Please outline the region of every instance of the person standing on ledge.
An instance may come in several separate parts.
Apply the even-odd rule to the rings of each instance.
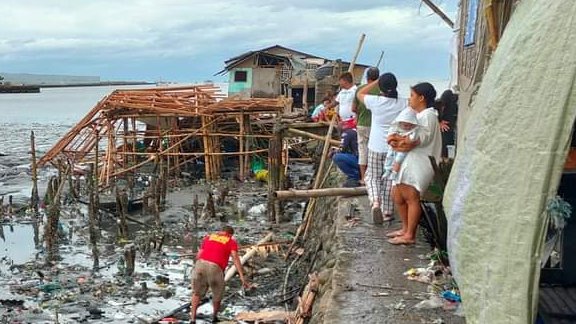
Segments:
[[[357,88],[354,82],[352,73],[348,72],[345,72],[340,75],[339,80],[340,90],[337,95],[334,102],[327,107],[329,109],[338,106],[338,112],[339,118],[341,122],[347,122],[351,120],[356,120],[356,116],[352,109],[353,104],[356,91]]]
[[[363,102],[362,102],[355,96],[352,110],[357,114],[357,128],[356,126],[358,142],[358,162],[360,170],[360,184],[364,184],[364,179],[367,167],[368,145],[371,123],[371,111],[367,109]],[[380,73],[378,67],[372,67],[367,70],[367,82],[370,83],[378,80]],[[367,94],[374,95],[379,95],[380,91],[378,87],[373,87],[371,91]],[[364,87],[368,85],[363,85],[357,89],[357,93]]]
[[[234,231],[232,227],[225,225],[220,232],[209,234],[204,238],[200,249],[197,255],[197,260],[192,278],[193,292],[191,303],[190,318],[190,323],[195,323],[197,309],[201,300],[204,296],[210,287],[213,295],[213,312],[212,323],[218,322],[218,313],[225,287],[224,274],[230,256],[232,256],[233,263],[236,267],[242,283],[245,288],[249,288],[250,284],[245,278],[242,265],[238,253],[238,245],[236,241],[233,237]]]

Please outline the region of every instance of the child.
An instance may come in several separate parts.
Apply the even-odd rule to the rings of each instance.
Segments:
[[[389,135],[396,134],[403,137],[408,137],[409,140],[414,141],[417,137],[418,123],[415,110],[408,108],[403,110],[393,122],[390,130]],[[400,170],[401,165],[408,153],[406,152],[396,152],[389,144],[384,167],[385,171],[381,179],[385,179],[396,180],[397,175]]]

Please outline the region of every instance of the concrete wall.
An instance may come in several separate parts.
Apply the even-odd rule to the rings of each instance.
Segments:
[[[252,89],[251,93],[253,98],[277,98],[280,94],[280,75],[279,77],[280,70],[276,68],[254,68],[252,71]]]
[[[4,77],[4,80],[0,82],[16,84],[35,85],[56,85],[79,84],[89,84],[96,83],[100,82],[100,76],[81,76],[59,75],[26,74],[24,73],[6,73],[0,72],[0,75]]]

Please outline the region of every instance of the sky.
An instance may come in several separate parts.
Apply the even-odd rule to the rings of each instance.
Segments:
[[[366,33],[366,39],[358,62],[369,65],[376,63],[381,51],[385,51],[384,70],[394,72],[400,77],[414,79],[449,79],[449,50],[454,31],[419,0],[266,0],[121,0],[1,0],[2,26],[0,30],[0,72],[78,75],[98,75],[104,80],[133,80],[190,82],[208,80],[220,81],[224,79],[213,75],[223,68],[225,60],[245,52],[278,44],[312,54],[333,59],[351,60],[361,34]],[[455,21],[458,0],[434,0]]]

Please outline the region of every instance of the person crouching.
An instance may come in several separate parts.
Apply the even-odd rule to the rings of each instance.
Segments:
[[[218,322],[218,313],[225,287],[224,272],[228,263],[229,257],[231,256],[244,287],[249,288],[250,284],[245,279],[242,265],[238,253],[238,245],[236,241],[233,237],[234,231],[231,226],[224,226],[220,232],[209,234],[204,238],[197,256],[197,260],[192,278],[193,291],[191,303],[190,318],[190,323],[195,323],[197,309],[201,300],[204,297],[209,287],[212,292],[213,315],[212,322]]]

